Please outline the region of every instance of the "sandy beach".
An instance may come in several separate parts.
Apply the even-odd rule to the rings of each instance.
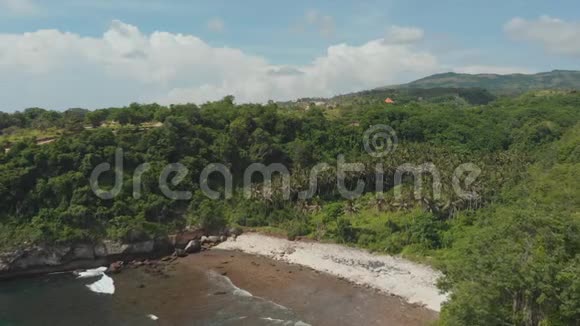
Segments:
[[[441,305],[446,299],[445,295],[440,294],[435,284],[441,274],[430,267],[411,262],[401,258],[384,255],[372,254],[363,250],[332,244],[313,242],[291,241],[279,238],[253,233],[248,233],[238,237],[235,241],[231,240],[220,244],[217,248],[229,250],[237,250],[311,268],[317,271],[324,272],[350,281],[356,284],[367,286],[381,291],[388,294],[399,296],[407,302],[422,305],[434,311],[440,311]]]
[[[433,283],[439,274],[429,268],[397,258],[371,254],[364,251],[337,245],[297,241],[293,242],[283,239],[248,233],[222,243],[216,247],[180,258],[169,256],[159,260],[144,259],[127,263],[120,273],[103,275],[104,268],[72,273],[59,273],[26,280],[15,280],[5,283],[0,290],[0,324],[35,325],[39,324],[78,325],[198,325],[202,326],[233,325],[277,325],[300,326],[382,325],[399,326],[429,325],[439,317],[436,311],[443,297],[439,297]],[[30,315],[31,310],[37,313]]]
[[[241,296],[249,295],[267,303],[287,309],[307,325],[335,326],[340,325],[427,325],[437,318],[437,313],[427,308],[405,302],[400,297],[385,294],[365,286],[358,286],[349,281],[331,275],[298,265],[237,251],[213,249],[196,255],[192,255],[175,261],[166,268],[166,277],[161,277],[147,274],[141,269],[125,271],[114,277],[117,290],[115,297],[117,307],[127,310],[123,305],[134,305],[133,309],[138,309],[159,317],[158,325],[178,325],[191,324],[191,320],[200,320],[221,309],[219,305],[228,306],[227,296],[220,295],[231,290]],[[210,284],[204,280],[208,274],[212,277],[223,277],[224,288],[212,289]],[[256,325],[256,321],[237,321],[234,325]],[[192,294],[215,291],[216,296],[197,296]],[[263,325],[273,325],[277,323],[264,321]]]

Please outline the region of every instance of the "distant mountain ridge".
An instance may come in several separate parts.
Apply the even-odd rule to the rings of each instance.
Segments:
[[[432,75],[406,84],[382,87],[378,89],[416,88],[481,88],[486,89],[494,94],[501,95],[515,94],[534,90],[557,89],[580,89],[580,71],[564,70],[555,70],[550,72],[545,72],[534,74],[511,74],[507,75],[491,74],[466,74],[450,72]]]
[[[484,105],[494,100],[499,96],[517,96],[530,91],[553,90],[562,90],[567,91],[580,90],[580,71],[564,70],[553,70],[555,71],[532,74],[510,74],[506,75],[494,74],[468,74],[448,72],[428,76],[406,84],[394,85],[339,95],[328,98],[300,98],[295,101],[277,102],[282,106],[300,105],[304,107],[309,107],[313,105],[331,107],[335,107],[339,105],[360,105],[375,102],[384,102],[386,98],[394,98],[399,105],[415,101],[423,101],[433,103],[440,103],[461,100],[472,105]]]

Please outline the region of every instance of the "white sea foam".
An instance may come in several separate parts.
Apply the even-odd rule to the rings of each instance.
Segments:
[[[259,319],[267,321],[269,321],[277,323],[283,323],[287,321],[280,319],[276,319],[269,317],[263,317]]]
[[[87,285],[86,286],[92,291],[97,293],[108,294],[114,294],[115,290],[115,287],[113,279],[105,274],[102,274],[101,278],[97,281],[91,284]]]
[[[276,325],[291,326],[312,326],[309,324],[305,323],[301,321],[296,322],[294,321],[279,319],[277,319],[269,317],[263,317],[259,319],[266,321],[269,321]]]
[[[241,289],[237,289],[232,293],[235,295],[247,297],[252,297],[252,294],[249,292]]]
[[[86,278],[97,277],[102,275],[107,271],[107,267],[98,267],[100,268],[93,269],[89,269],[85,271],[75,273],[77,276],[77,278]]]
[[[254,305],[263,305],[260,307],[268,307],[267,310],[274,311],[280,314],[290,317],[291,311],[290,309],[267,299],[253,295],[249,292],[236,286],[230,278],[224,275],[222,275],[214,271],[209,271],[208,276],[213,282],[214,284],[218,285],[220,289],[229,291],[233,295],[248,298],[250,298],[245,300],[252,300]],[[273,325],[294,326],[312,326],[301,321],[295,321],[287,319],[277,319],[270,317],[262,317],[261,320],[268,321]],[[231,320],[241,320],[247,318],[246,316],[240,316]]]
[[[232,294],[239,296],[248,297],[253,297],[253,295],[249,292],[236,286],[231,280],[229,277],[223,275],[219,275],[219,274],[213,271],[210,272],[210,277],[221,280],[225,283],[226,287],[232,289]]]
[[[155,321],[159,319],[158,317],[152,314],[150,314],[146,316],[148,317],[148,318]]]

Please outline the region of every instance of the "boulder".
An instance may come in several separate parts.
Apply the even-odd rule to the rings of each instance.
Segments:
[[[227,241],[227,236],[223,235],[221,236],[220,237],[220,242],[223,242]]]
[[[207,242],[214,244],[216,244],[220,242],[220,237],[218,236],[208,236],[207,238]]]
[[[228,234],[226,235],[233,236],[233,235],[237,236],[241,235],[243,232],[243,230],[241,228],[237,227],[233,227],[228,229]]]
[[[197,253],[201,251],[201,242],[198,240],[191,240],[187,245],[185,248],[185,252],[188,253]]]
[[[111,263],[107,271],[109,273],[114,273],[112,274],[120,273],[122,270],[124,266],[124,264],[122,261],[119,261]]]
[[[171,235],[169,237],[169,241],[172,246],[176,248],[180,248],[183,249],[191,240],[200,239],[203,235],[202,231],[198,230],[187,230],[177,234]]]
[[[174,253],[173,255],[177,257],[186,257],[187,255],[187,254],[184,249],[182,249],[176,248]]]
[[[126,254],[140,254],[153,253],[155,246],[155,240],[150,240],[141,242],[133,243],[128,244],[109,240],[104,240],[103,244],[105,251],[105,256],[110,256]]]

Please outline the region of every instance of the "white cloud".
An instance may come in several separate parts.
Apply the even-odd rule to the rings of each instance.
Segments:
[[[580,22],[567,22],[563,20],[546,16],[542,16],[536,20],[528,20],[518,17],[514,18],[505,25],[504,29],[508,36],[515,40],[532,42],[541,44],[548,52],[579,57],[580,55]]]
[[[4,11],[10,14],[21,15],[33,15],[39,13],[39,8],[37,4],[31,0],[0,0],[0,12]]]
[[[298,29],[304,31],[306,31],[314,29],[321,36],[327,38],[334,37],[336,30],[336,25],[333,16],[323,14],[316,10],[312,9],[306,12],[303,19],[299,24]]]
[[[225,27],[225,22],[220,18],[216,18],[218,17],[210,19],[207,23],[207,27],[210,31],[215,32],[220,32],[224,31]]]
[[[466,66],[454,68],[452,70],[457,73],[476,74],[498,74],[502,75],[513,74],[529,74],[537,71],[523,67],[498,66],[484,65],[472,65],[470,66]]]
[[[248,54],[236,48],[212,47],[196,36],[158,32],[146,35],[136,27],[116,20],[101,37],[85,37],[56,30],[44,30],[22,34],[0,34],[0,84],[9,86],[4,91],[7,96],[0,105],[11,105],[13,110],[29,106],[46,106],[56,108],[79,106],[94,107],[125,104],[134,101],[159,101],[163,103],[200,102],[218,99],[231,93],[241,102],[292,99],[305,96],[326,96],[398,82],[436,71],[439,66],[437,58],[427,52],[419,51],[405,44],[388,44],[381,39],[371,41],[359,46],[340,44],[329,47],[326,54],[305,65],[272,65],[265,58]]]
[[[330,96],[355,90],[361,90],[393,83],[401,80],[419,76],[436,71],[438,67],[437,59],[429,53],[420,52],[416,53],[407,47],[398,45],[387,45],[381,40],[374,40],[360,46],[350,46],[346,44],[341,44],[329,47],[325,55],[314,60],[311,64],[297,67],[279,67],[271,66],[264,62],[255,62],[255,65],[246,64],[247,70],[244,75],[237,75],[214,84],[207,83],[199,87],[179,88],[174,88],[162,102],[169,103],[189,101],[193,99],[208,100],[222,97],[228,94],[233,94],[241,101],[256,101],[263,102],[269,99],[294,99],[299,97],[322,96]]]
[[[408,43],[414,43],[420,41],[424,38],[424,32],[422,29],[415,27],[411,27],[391,26],[387,31],[387,35],[385,41],[391,43],[399,43],[403,44]]]
[[[246,53],[239,49],[226,47],[213,47],[197,36],[164,32],[143,33],[137,27],[115,20],[101,37],[87,37],[55,30],[44,30],[21,34],[0,34],[0,83],[3,87],[0,110],[12,110],[35,106],[60,109],[71,107],[86,107],[90,108],[123,105],[133,102],[159,102],[164,104],[189,102],[200,103],[221,98],[231,94],[240,102],[264,102],[268,100],[284,100],[315,96],[328,96],[403,82],[453,68],[441,64],[436,56],[407,42],[394,43],[381,39],[372,40],[360,45],[338,44],[330,46],[324,54],[304,65],[279,65],[270,63],[266,58]],[[419,37],[404,37],[408,42]]]

